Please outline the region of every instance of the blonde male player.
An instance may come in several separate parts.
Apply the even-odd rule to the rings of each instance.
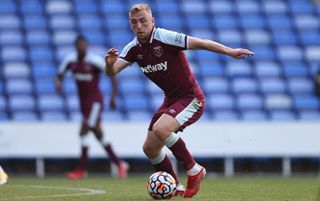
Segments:
[[[198,164],[194,159],[188,150],[184,141],[179,136],[175,134],[198,120],[201,116],[204,110],[205,104],[205,99],[202,91],[196,81],[183,50],[205,50],[226,55],[238,59],[244,59],[255,54],[248,50],[240,48],[234,49],[210,40],[206,40],[189,36],[179,33],[160,28],[156,28],[154,19],[151,10],[147,4],[134,4],[129,11],[129,20],[132,30],[136,37],[124,47],[120,55],[116,49],[112,48],[108,51],[105,58],[106,66],[106,74],[110,76],[114,76],[122,70],[135,62],[139,64],[141,71],[152,81],[163,90],[165,97],[163,103],[156,112],[153,117],[149,126],[147,135],[143,147],[144,152],[154,167],[156,171],[165,171],[171,174],[175,178],[178,185],[176,196],[193,197],[199,190],[200,184],[206,173],[205,168]],[[177,176],[168,157],[162,150],[164,146],[168,147],[176,158],[181,162],[187,171],[188,180],[186,189],[181,185]]]

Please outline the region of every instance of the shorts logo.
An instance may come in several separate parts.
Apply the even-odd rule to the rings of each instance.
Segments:
[[[155,56],[160,57],[161,57],[163,53],[162,48],[161,46],[157,46],[153,48],[153,49]]]
[[[169,109],[169,113],[174,114],[177,112],[173,109]]]

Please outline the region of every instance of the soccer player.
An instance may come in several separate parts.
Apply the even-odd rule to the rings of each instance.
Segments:
[[[189,49],[192,50],[200,49],[227,55],[237,59],[243,59],[254,54],[250,50],[240,48],[236,49],[231,48],[210,40],[206,40],[189,36],[164,29],[155,27],[155,22],[150,7],[146,4],[134,4],[129,11],[129,20],[132,30],[136,37],[132,41],[127,44],[119,55],[118,50],[113,48],[109,49],[105,57],[106,67],[106,75],[113,76],[136,61],[139,65],[141,70],[146,76],[163,90],[165,95],[163,103],[155,113],[150,123],[145,141],[143,147],[143,151],[150,160],[156,171],[165,171],[169,173],[176,179],[178,186],[176,196],[192,197],[198,192],[201,182],[205,176],[206,172],[205,168],[198,164],[194,159],[188,150],[185,143],[176,133],[180,131],[198,120],[204,111],[204,96],[191,71],[187,59],[183,50]],[[186,189],[181,185],[169,159],[162,150],[164,146],[168,147],[176,158],[181,162],[187,171],[188,180]]]
[[[100,73],[104,70],[105,63],[103,58],[87,50],[88,42],[83,36],[78,36],[75,41],[76,52],[71,53],[67,55],[59,67],[55,81],[56,91],[60,94],[62,90],[62,82],[64,74],[68,71],[72,73],[77,85],[79,101],[83,120],[80,131],[81,145],[81,153],[80,166],[75,170],[66,174],[66,177],[70,179],[77,179],[84,178],[86,174],[88,159],[88,136],[89,130],[93,132],[96,138],[104,148],[113,163],[117,165],[118,173],[118,177],[121,179],[126,179],[128,164],[125,162],[120,160],[113,150],[111,144],[106,141],[100,124],[101,118],[101,113],[103,109],[103,96],[99,88]],[[115,78],[112,78],[112,89],[110,99],[110,108],[115,110],[116,104],[115,97],[117,93],[117,82]]]

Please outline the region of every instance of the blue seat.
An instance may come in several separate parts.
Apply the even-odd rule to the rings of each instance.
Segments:
[[[232,15],[228,14],[216,14],[213,19],[212,22],[212,26],[216,28],[216,30],[227,29],[237,29],[239,27],[239,23],[236,17]]]
[[[313,80],[312,80],[305,78],[291,78],[289,79],[288,80],[288,87],[289,91],[293,94],[312,94],[314,91],[314,85]]]
[[[54,57],[52,50],[47,46],[35,46],[29,50],[29,59],[33,62],[49,62],[53,61]]]
[[[67,117],[65,113],[64,112],[56,111],[41,111],[41,112],[40,116],[41,120],[46,121],[56,121],[60,122],[61,120],[61,122],[67,120]]]
[[[12,120],[17,121],[25,122],[34,121],[38,121],[38,117],[36,113],[31,111],[13,111],[12,116]]]
[[[77,35],[77,33],[75,31],[71,30],[60,30],[62,31],[57,31],[53,33],[52,40],[52,42],[56,45],[73,45],[75,39]]]
[[[281,69],[278,63],[277,63],[273,61],[260,61],[256,62],[254,70],[257,77],[279,77],[281,73]]]
[[[276,14],[278,15],[267,15],[267,22],[270,28],[275,31],[287,30],[287,31],[291,30],[294,26],[293,25],[293,19],[286,15],[280,15]]]
[[[47,27],[47,23],[46,18],[42,15],[29,15],[23,19],[24,26],[26,30],[45,30]]]
[[[182,12],[190,14],[199,13],[197,14],[205,13],[207,9],[207,6],[205,1],[203,0],[182,0],[180,7]]]
[[[73,17],[74,16],[68,15],[62,14],[64,15],[54,15],[50,18],[49,22],[50,28],[54,30],[65,29],[73,29],[75,26],[75,21]]]
[[[56,60],[61,62],[66,56],[68,54],[73,51],[74,51],[74,47],[71,43],[71,41],[66,42],[67,40],[67,38],[63,39],[63,41],[59,41],[59,43],[65,43],[63,42],[69,43],[71,44],[61,44],[57,46],[55,53],[55,58]],[[71,40],[74,41],[74,39]]]
[[[233,110],[235,107],[235,102],[233,96],[229,94],[212,94],[208,96],[207,100],[207,104],[208,108],[212,110],[212,111],[223,110]]]
[[[210,62],[212,61],[202,62],[200,60],[199,72],[203,77],[220,76],[224,75],[224,72],[225,70],[222,64],[218,62]]]
[[[242,34],[239,30],[233,29],[225,29],[218,31],[218,32],[217,36],[219,41],[220,42],[227,45],[234,46],[238,46],[243,42],[243,38]]]
[[[155,11],[157,11],[157,13],[161,13],[165,14],[172,13],[178,13],[180,10],[179,6],[177,2],[173,0],[160,0],[162,1],[157,1],[157,2],[154,6]]]
[[[0,110],[1,112],[0,113],[2,113],[6,110],[7,106],[7,101],[4,95],[0,95]]]
[[[147,111],[149,108],[149,102],[148,98],[144,95],[125,95],[123,99],[123,106],[126,112],[127,111],[140,111],[138,110]]]
[[[209,9],[212,14],[231,14],[235,9],[234,5],[231,1],[219,0],[210,0],[209,3]]]
[[[189,28],[198,29],[209,29],[210,25],[210,22],[208,18],[203,14],[188,14],[186,18],[187,26],[188,24]]]
[[[218,121],[234,121],[238,120],[238,114],[236,112],[232,111],[215,111],[213,114],[213,120]]]
[[[30,73],[30,68],[27,63],[21,62],[9,62],[5,64],[4,63],[3,70],[3,76],[7,78],[27,78],[30,76],[31,72]]]
[[[124,14],[128,12],[127,7],[123,2],[116,0],[104,0],[100,6],[101,11],[105,14],[111,14],[109,15],[117,14],[119,13]]]
[[[86,14],[91,13],[89,14],[94,14],[98,12],[98,7],[97,3],[94,2],[96,1],[84,0],[79,0],[81,1],[77,1],[74,5],[74,9],[76,13],[81,15],[82,14]]]
[[[49,95],[45,94],[43,95],[39,95],[38,100],[38,106],[39,110],[44,112],[45,111],[56,111],[58,112],[63,110],[64,108],[64,101],[61,96],[55,95]]]
[[[21,32],[20,31],[6,30],[8,31],[4,31],[0,32],[0,41],[1,45],[22,45],[23,41],[23,36]]]
[[[11,95],[9,99],[9,107],[11,111],[34,111],[36,108],[36,103],[34,97],[30,95]]]
[[[293,102],[290,96],[283,94],[269,94],[271,95],[266,95],[265,102],[265,107],[270,110],[288,110],[292,108]]]
[[[320,113],[317,111],[305,111],[301,110],[303,111],[299,111],[299,119],[305,121],[307,120],[312,121],[316,121],[320,120]]]
[[[130,28],[130,25],[128,21],[128,16],[124,15],[122,15],[116,14],[118,15],[106,16],[104,19],[104,25],[110,30],[117,29],[115,30],[120,29],[125,30]]]
[[[44,12],[44,10],[42,2],[38,0],[26,0],[22,1],[22,0],[21,1],[19,5],[20,5],[20,10],[24,15],[27,14],[40,14]]]
[[[128,78],[124,80],[123,79],[119,80],[119,90],[120,94],[126,95],[129,94],[140,94],[140,95],[146,92],[145,85],[145,84],[144,80],[133,78]]]
[[[6,0],[2,0],[0,6],[0,13],[3,14],[14,14],[17,10],[16,4],[12,1]]]
[[[273,41],[277,46],[288,45],[296,45],[298,43],[298,39],[297,38],[296,33],[291,30],[283,30],[275,29],[272,31],[272,35]]]
[[[311,3],[311,1],[299,0],[292,0],[288,1],[289,5],[288,3],[289,10],[293,15],[302,14],[308,14],[313,12],[313,7],[314,7]]]
[[[283,79],[277,78],[264,78],[259,80],[259,88],[261,93],[266,94],[281,94],[286,92],[287,88],[285,83]]]
[[[105,33],[104,35],[101,31],[97,30],[93,30],[87,31],[87,30],[82,33],[87,39],[92,46],[95,45],[101,45],[105,43]],[[103,50],[106,51],[106,50],[107,49]]]
[[[203,88],[205,92],[209,94],[218,93],[228,93],[229,89],[229,81],[226,79],[222,77],[205,77],[203,80]]]
[[[293,45],[289,45],[287,46],[279,46],[278,49],[278,56],[281,61],[301,61],[303,58],[304,57],[303,52],[298,46]]]
[[[119,111],[107,111],[103,113],[102,116],[102,120],[108,122],[123,121],[125,120],[124,115]]]
[[[318,110],[319,108],[319,101],[318,97],[311,95],[294,95],[293,98],[293,103],[294,107],[298,110]]]
[[[245,93],[256,93],[257,91],[257,86],[256,79],[250,78],[236,78],[232,80],[231,85],[231,90],[234,94]]]
[[[41,79],[36,79],[35,82],[35,90],[38,95],[41,94],[55,94],[55,90],[54,79],[50,78],[39,78]]]
[[[231,77],[249,77],[253,74],[252,72],[252,68],[249,62],[245,61],[241,62],[233,61],[228,61],[226,64],[226,74]]]
[[[289,110],[286,110],[282,111],[271,111],[270,114],[270,119],[274,121],[292,121],[296,119],[296,115],[291,111]]]
[[[246,111],[259,110],[263,108],[263,103],[262,99],[259,95],[255,94],[239,94],[236,100],[236,105],[238,109],[242,111]]]
[[[8,62],[19,61],[23,62],[24,61],[27,59],[27,55],[25,49],[21,46],[2,46],[1,57],[4,62]]]
[[[53,63],[49,62],[45,62],[39,61],[41,62],[35,61],[32,64],[32,69],[31,67],[32,73],[32,74],[35,79],[40,78],[52,77],[53,78],[56,74],[56,68]]]
[[[48,3],[46,5],[46,12],[49,14],[62,14],[71,13],[73,10],[73,6],[71,1],[48,1]]]
[[[241,114],[241,120],[248,121],[265,121],[267,119],[267,115],[263,112],[258,110],[259,111],[243,111]]]
[[[120,46],[122,48],[129,42],[133,39],[132,35],[130,35],[132,34],[126,31],[117,31],[119,32],[114,32],[110,34],[109,35],[109,40],[112,46],[118,47]]]
[[[11,15],[7,14],[9,15],[2,15],[0,19],[0,30],[11,30],[16,29],[17,31],[17,29],[21,28],[21,23],[19,17],[14,14],[9,14]]]
[[[171,29],[171,30],[179,32],[183,32],[184,21],[183,23],[183,21],[178,14],[170,14],[172,13],[164,15],[159,16],[158,22],[160,27],[167,29]]]
[[[264,30],[258,30],[254,29],[252,30],[246,30],[244,33],[244,37],[249,46],[253,46],[262,45],[267,46],[265,45],[270,45],[272,40],[271,39],[270,33]]]
[[[316,45],[320,45],[320,36],[319,32],[315,30],[309,31],[303,30],[305,31],[300,32],[299,36],[300,40],[304,46]]]
[[[31,94],[33,92],[33,88],[32,83],[29,79],[25,79],[25,78],[23,79],[8,79],[6,83],[6,90],[8,94]]]
[[[258,14],[244,14],[240,15],[240,23],[242,27],[244,30],[251,29],[264,29],[266,26],[266,21],[263,17],[262,15]]]
[[[287,4],[285,2],[276,0],[271,0],[267,1],[261,1],[264,12],[268,15],[275,14],[286,14],[286,13],[288,10]]]
[[[141,121],[145,122],[150,121],[151,117],[152,117],[151,113],[150,113],[147,111],[129,111],[127,114],[127,120],[132,121]]]
[[[285,62],[283,65],[283,72],[284,76],[289,77],[305,77],[309,75],[308,66],[307,66],[301,62]]]
[[[78,20],[80,29],[84,30],[85,31],[92,29],[97,30],[101,29],[103,26],[101,19],[99,16],[90,14],[91,15],[82,15],[82,17]]]
[[[152,95],[150,101],[151,110],[154,112],[160,107],[164,100],[164,95],[162,94],[154,94],[156,95]]]
[[[241,1],[236,1],[236,5],[235,3],[238,12],[241,13],[257,13],[261,12],[261,8],[258,2],[253,0],[243,0]]]
[[[307,61],[312,63],[313,62],[317,63],[317,65],[320,61],[320,47],[316,46],[307,46],[309,47],[305,47],[305,57]]]
[[[29,46],[30,45],[47,45],[49,44],[51,39],[48,32],[44,30],[28,30],[26,34],[26,40]]]
[[[271,46],[261,45],[256,45],[258,46],[253,46],[249,49],[256,53],[255,54],[254,57],[251,58],[255,61],[274,61],[276,58],[274,48],[269,47]]]

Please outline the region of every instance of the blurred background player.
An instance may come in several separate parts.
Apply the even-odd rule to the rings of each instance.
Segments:
[[[0,165],[0,185],[6,184],[8,180],[8,176],[5,172],[4,170]]]
[[[149,126],[148,133],[143,146],[144,152],[154,167],[156,171],[165,171],[171,174],[175,178],[178,185],[176,196],[192,197],[199,191],[200,184],[206,173],[206,169],[197,163],[189,152],[182,138],[175,134],[198,120],[201,116],[204,110],[204,96],[202,91],[198,85],[193,74],[190,69],[189,64],[183,50],[189,49],[194,50],[198,49],[211,51],[229,56],[238,59],[244,59],[254,54],[253,52],[241,48],[233,49],[213,41],[192,37],[179,33],[159,28],[154,28],[155,22],[148,4],[136,4],[131,7],[129,14],[129,20],[132,30],[136,36],[131,42],[126,45],[119,57],[118,50],[111,48],[107,53],[105,58],[107,75],[114,76],[122,70],[135,62],[139,63],[140,68],[146,76],[164,91],[165,97],[164,101],[154,115]],[[161,149],[165,146],[171,150],[173,154],[183,165],[187,171],[188,180],[186,189],[181,185],[168,157]]]
[[[103,96],[99,88],[100,73],[104,68],[105,64],[103,58],[87,50],[88,44],[86,39],[82,36],[78,36],[75,41],[76,52],[71,53],[67,55],[59,67],[55,81],[56,91],[60,94],[62,90],[62,83],[63,77],[66,71],[71,71],[76,82],[78,90],[78,94],[80,102],[80,107],[83,119],[80,131],[81,145],[81,153],[80,166],[73,171],[66,174],[66,177],[70,179],[77,179],[84,178],[86,175],[88,160],[88,135],[89,131],[93,132],[96,138],[104,148],[113,163],[117,165],[118,175],[120,179],[126,178],[127,174],[128,164],[125,162],[120,160],[113,150],[111,144],[106,141],[100,124],[101,118],[101,113],[103,110]],[[117,84],[117,80],[112,77],[112,89],[110,99],[110,109],[115,109],[116,105]]]

